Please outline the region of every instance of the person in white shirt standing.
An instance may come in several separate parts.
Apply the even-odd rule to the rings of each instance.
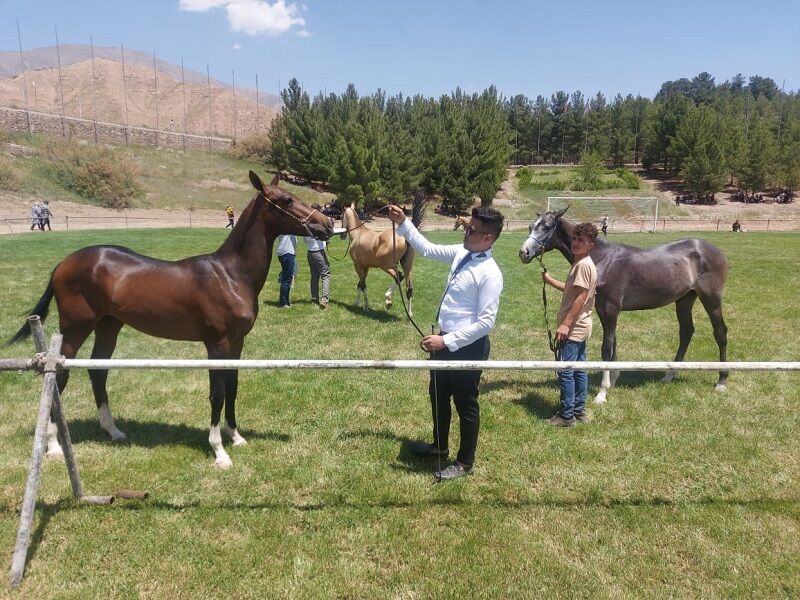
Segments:
[[[393,205],[389,207],[389,218],[398,226],[396,234],[404,236],[420,255],[450,264],[450,272],[437,316],[440,333],[424,336],[421,347],[432,353],[432,360],[487,360],[490,352],[489,333],[494,328],[503,284],[503,276],[492,255],[492,246],[501,233],[504,219],[500,212],[490,207],[473,208],[470,222],[465,231],[463,244],[441,245],[430,243],[405,216],[401,208]],[[413,443],[410,447],[411,452],[426,457],[447,457],[451,411],[451,396],[459,417],[460,433],[460,445],[455,463],[435,473],[436,480],[442,481],[464,476],[472,470],[475,458],[480,422],[480,413],[478,400],[481,371],[431,371],[429,389],[433,418],[433,443]]]
[[[330,268],[328,258],[326,254],[326,242],[306,235],[303,239],[308,249],[307,256],[311,274],[310,289],[312,302],[319,305],[320,309],[327,309],[329,302]],[[321,210],[321,207],[317,204],[313,204],[312,209]],[[320,278],[322,282],[322,294],[321,297],[319,288]]]

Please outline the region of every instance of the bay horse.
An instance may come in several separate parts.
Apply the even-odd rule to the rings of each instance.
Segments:
[[[355,270],[359,278],[354,305],[359,306],[362,295],[365,309],[370,309],[367,293],[366,280],[370,268],[380,268],[390,276],[393,282],[384,295],[384,303],[387,310],[393,307],[393,291],[398,288],[401,281],[405,279],[408,314],[413,317],[412,307],[413,285],[412,275],[415,256],[415,251],[402,236],[398,235],[391,229],[380,232],[368,228],[359,216],[353,203],[343,212],[342,225],[346,231],[341,234],[343,238],[350,234],[351,239],[349,251]],[[412,213],[412,223],[419,228],[424,218],[424,208],[425,198],[424,194],[419,193],[415,195]]]
[[[721,362],[726,362],[727,330],[722,313],[722,296],[728,270],[728,261],[722,251],[707,241],[700,239],[685,239],[644,249],[597,238],[590,255],[596,266],[598,278],[595,307],[603,328],[602,358],[605,362],[617,360],[616,328],[620,311],[644,310],[658,308],[674,302],[679,326],[679,345],[674,361],[679,362],[683,360],[694,331],[692,308],[698,297],[710,318]],[[563,219],[566,208],[555,212],[545,212],[529,225],[529,235],[519,251],[520,260],[527,264],[541,254],[556,248],[572,265],[571,239],[575,224]],[[606,402],[608,391],[615,383],[619,373],[604,371],[600,389],[595,399],[596,404]],[[728,371],[720,371],[716,391],[726,390]],[[662,381],[667,382],[674,378],[675,373],[669,370]]]
[[[326,240],[333,234],[333,221],[305,205],[291,193],[278,187],[278,175],[266,186],[252,170],[248,175],[257,192],[224,242],[215,252],[174,261],[167,261],[141,255],[125,247],[108,245],[87,247],[70,254],[54,268],[46,290],[31,313],[45,320],[53,296],[58,307],[60,332],[63,336],[62,354],[72,359],[91,333],[95,334],[91,359],[111,358],[121,328],[126,325],[152,336],[177,340],[204,342],[209,359],[240,359],[245,336],[252,330],[258,312],[258,297],[267,277],[275,238],[280,234],[308,235]],[[211,415],[209,441],[216,457],[215,464],[221,468],[231,467],[232,461],[222,445],[220,418],[223,404],[225,409],[224,431],[236,447],[247,443],[238,432],[235,416],[235,403],[238,387],[238,370],[209,370]],[[89,373],[100,423],[113,440],[124,440],[127,436],[117,428],[109,408],[106,386],[108,369],[93,369]],[[31,332],[27,322],[7,343],[12,344],[29,336]],[[53,425],[50,429],[49,454],[60,454]],[[70,371],[60,371],[57,377],[58,391],[64,392]]]

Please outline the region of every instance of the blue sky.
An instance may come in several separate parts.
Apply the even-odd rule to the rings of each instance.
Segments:
[[[139,0],[135,2],[111,0],[0,0],[0,50],[17,50],[17,18],[22,32],[23,49],[54,45],[57,25],[60,43],[87,44],[92,35],[97,46],[118,46],[156,53],[157,57],[204,73],[208,63],[212,77],[229,82],[235,69],[237,86],[254,87],[257,73],[261,90],[274,92],[294,76],[310,91],[341,92],[349,82],[363,95],[381,88],[392,94],[437,96],[457,88],[476,92],[494,83],[503,94],[550,95],[558,90],[573,91],[654,95],[664,81],[709,71],[719,84],[737,73],[770,77],[788,90],[800,90],[800,1],[693,0],[592,2],[581,0],[562,2],[408,0],[399,2],[310,0]]]

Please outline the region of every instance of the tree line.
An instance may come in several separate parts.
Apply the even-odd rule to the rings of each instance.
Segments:
[[[493,86],[480,93],[467,94],[460,90],[438,98],[388,96],[380,90],[369,96],[360,96],[351,84],[343,94],[319,94],[311,99],[294,78],[282,93],[283,107],[270,132],[270,159],[274,166],[325,184],[344,201],[369,206],[410,198],[420,188],[439,195],[456,208],[470,204],[475,196],[489,204],[505,177],[508,164],[578,163],[586,155],[599,156],[607,165],[642,164],[647,170],[658,170],[683,178],[687,191],[702,195],[716,192],[731,181],[750,193],[772,186],[794,191],[800,182],[800,93],[784,93],[773,80],[759,76],[737,76],[717,86],[711,74],[702,73],[693,78],[665,82],[652,100],[638,95],[616,96],[609,101],[599,92],[589,99],[579,91],[569,94],[563,91],[531,100],[522,94],[504,99]]]

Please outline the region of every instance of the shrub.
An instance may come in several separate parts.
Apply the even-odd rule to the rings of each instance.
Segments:
[[[522,168],[517,171],[516,176],[519,182],[519,187],[525,187],[530,186],[532,179],[532,172],[528,169]]]
[[[258,164],[266,165],[270,163],[270,159],[272,148],[272,143],[268,133],[257,133],[240,140],[233,146],[229,150],[230,154],[236,158],[251,161]]]
[[[130,207],[132,199],[142,194],[143,190],[137,181],[139,170],[138,165],[123,154],[108,148],[90,145],[82,146],[71,142],[53,141],[45,149],[46,157],[52,161],[58,183],[64,187],[86,198],[97,202],[104,207],[120,209]]]

